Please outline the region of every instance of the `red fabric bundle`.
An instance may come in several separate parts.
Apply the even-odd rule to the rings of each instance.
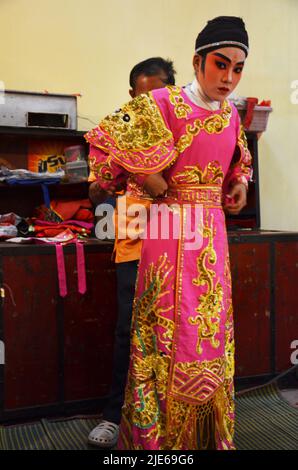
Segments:
[[[67,229],[71,230],[73,234],[78,234],[84,236],[90,235],[91,231],[92,230],[69,223],[61,223],[57,224],[53,223],[54,224],[50,226],[46,226],[34,225],[35,236],[38,237],[53,237],[57,235]]]
[[[88,199],[83,199],[79,200],[72,200],[68,201],[60,200],[54,200],[51,202],[50,209],[43,205],[37,208],[35,214],[38,219],[56,222],[61,222],[65,220],[76,220],[92,222],[94,221],[94,216],[92,208],[92,202]]]
[[[92,208],[92,202],[88,199],[83,199],[79,200],[72,200],[68,201],[60,200],[53,200],[49,209],[44,204],[36,209],[35,214],[36,218],[32,219],[36,237],[53,237],[68,229],[72,231],[72,233],[82,236],[86,236],[90,235],[94,220],[94,216]]]

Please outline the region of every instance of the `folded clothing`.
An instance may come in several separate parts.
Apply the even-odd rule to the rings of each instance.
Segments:
[[[37,172],[33,172],[23,169],[18,169],[12,170],[5,167],[1,167],[0,172],[0,181],[4,181],[10,184],[38,184],[42,183],[49,184],[55,183],[60,181],[65,174],[64,170],[60,169],[55,172],[45,172],[41,173]]]
[[[16,237],[20,232],[19,227],[24,226],[25,221],[21,217],[14,213],[8,213],[6,214],[0,214],[0,238],[3,239],[7,239],[12,237]]]
[[[85,226],[82,226],[76,221],[67,221],[59,223],[58,224],[54,222],[49,222],[35,221],[33,227],[34,225],[34,232],[36,237],[54,237],[65,230],[70,229],[72,233],[77,234],[81,236],[86,236],[90,235],[93,224],[85,224]]]
[[[81,199],[77,200],[52,200],[49,208],[44,205],[38,207],[35,211],[35,215],[37,219],[47,221],[59,223],[66,220],[75,220],[84,221],[92,223],[94,222],[94,217],[92,204],[89,199]]]
[[[18,233],[17,227],[14,225],[6,223],[0,223],[0,238],[2,239],[6,239],[14,237],[16,237]]]

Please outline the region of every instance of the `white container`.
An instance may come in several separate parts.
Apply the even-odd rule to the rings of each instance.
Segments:
[[[256,105],[253,112],[253,117],[251,122],[249,128],[245,128],[245,130],[257,132],[263,132],[266,130],[268,122],[269,115],[272,111],[272,107],[268,106],[260,106]],[[238,111],[242,122],[243,123],[245,119],[247,109],[246,106],[237,106]]]
[[[66,162],[80,161],[84,161],[86,157],[85,149],[83,145],[73,145],[75,146],[70,146],[65,148],[64,151]]]
[[[67,162],[65,165],[65,169],[66,179],[70,182],[74,182],[87,181],[88,177],[88,167],[87,162],[82,160],[77,160],[79,161],[75,161]]]

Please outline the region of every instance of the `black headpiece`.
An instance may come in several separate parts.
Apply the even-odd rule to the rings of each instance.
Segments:
[[[249,49],[248,35],[243,21],[240,17],[226,16],[219,16],[209,21],[203,30],[199,34],[196,40],[195,47],[195,53],[208,52],[223,47],[227,47],[231,46],[241,48],[245,53],[247,57]]]

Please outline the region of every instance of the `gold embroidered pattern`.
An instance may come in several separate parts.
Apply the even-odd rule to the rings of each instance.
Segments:
[[[219,281],[214,285],[215,270],[214,271],[206,266],[207,261],[210,265],[215,265],[217,261],[217,256],[213,246],[213,240],[215,235],[215,231],[213,228],[213,215],[212,213],[210,228],[206,222],[203,231],[203,237],[208,240],[207,245],[202,251],[200,255],[197,259],[198,277],[192,281],[195,286],[202,286],[206,285],[207,289],[205,293],[200,295],[199,300],[199,304],[195,311],[199,314],[194,317],[189,317],[188,321],[192,325],[198,325],[198,333],[197,352],[199,355],[203,352],[202,345],[202,341],[209,341],[213,348],[218,348],[221,342],[214,336],[219,332],[220,322],[220,313],[223,307],[223,288]]]
[[[217,185],[209,185],[204,184],[200,185],[187,185],[186,187],[183,185],[169,186],[167,193],[167,201],[173,201],[178,203],[188,203],[203,204],[204,208],[209,207],[209,208],[213,207],[222,208],[222,193],[221,186]]]
[[[171,183],[176,184],[216,184],[221,185],[223,181],[224,176],[222,168],[218,161],[210,161],[207,166],[203,169],[198,165],[194,166],[185,166],[184,171],[178,172],[170,179]]]
[[[178,119],[185,118],[194,111],[192,109],[187,103],[185,103],[183,98],[181,94],[181,88],[176,86],[169,86],[169,84],[166,88],[168,89],[169,93],[169,99],[171,103],[174,107],[174,111],[175,115]]]
[[[165,124],[162,115],[151,94],[150,93],[140,95],[125,105],[119,110],[103,119],[100,124],[100,129],[104,130],[114,141],[117,147],[121,150],[146,150],[172,139],[172,134]]]
[[[128,177],[127,182],[127,194],[128,192],[130,197],[131,196],[138,199],[144,199],[148,200],[153,201],[153,199],[149,194],[145,192],[142,186],[136,181],[135,176],[136,175],[132,174]]]
[[[96,158],[97,157],[89,155],[89,164],[90,170],[94,175],[97,178],[99,178],[105,181],[111,181],[113,178],[112,170],[111,165],[111,158],[109,157],[108,156],[107,160],[101,163],[98,163]]]
[[[199,119],[194,120],[193,124],[186,124],[186,133],[181,136],[177,142],[176,147],[179,153],[181,153],[192,144],[193,138],[199,134],[203,130],[209,134],[218,134],[222,132],[225,128],[229,126],[230,121],[232,113],[232,109],[228,102],[225,100],[222,110],[220,114],[214,114],[208,117],[202,121]]]
[[[149,174],[161,171],[168,166],[173,164],[178,155],[179,155],[174,145],[174,139],[172,133],[167,127],[163,119],[161,112],[150,92],[139,96],[123,106],[123,108],[108,116],[97,127],[86,134],[85,139],[91,144],[107,153],[119,165],[131,173],[138,173]]]
[[[157,349],[157,342],[164,345],[165,349],[170,352],[173,338],[174,322],[165,316],[173,309],[173,305],[167,305],[163,298],[169,294],[169,286],[173,280],[173,267],[165,254],[160,256],[156,264],[150,264],[144,275],[144,287],[143,294],[134,301],[133,319],[132,354],[132,366],[128,380],[128,386],[126,390],[126,407],[123,412],[130,421],[139,428],[146,430],[146,439],[153,437],[157,439],[162,436],[165,431],[165,417],[160,409],[159,402],[166,399],[166,394],[170,362],[170,355]]]
[[[248,148],[247,140],[243,125],[241,123],[240,128],[237,142],[239,146],[241,146],[244,152],[249,154],[247,156],[248,160],[251,160],[251,156],[249,151]]]
[[[200,362],[196,361],[192,362],[182,362],[175,364],[174,372],[173,393],[180,397],[184,397],[185,401],[197,403],[199,402],[203,403],[210,399],[217,390],[220,385],[224,382],[225,366],[224,358],[217,358],[211,361],[204,361]]]
[[[252,172],[251,168],[252,158],[250,152],[248,148],[247,140],[243,126],[241,124],[240,129],[239,135],[238,137],[237,144],[240,149],[241,156],[240,157],[240,161],[239,170],[241,174],[241,176],[239,180],[239,182],[243,182],[247,187],[247,181],[250,177]]]
[[[122,410],[122,419],[128,423],[129,427],[134,426],[144,431],[144,436],[145,440],[153,438],[158,439],[164,435],[165,431],[165,414],[160,410],[159,401],[159,391],[152,380],[151,380],[138,386],[133,382],[126,388],[125,405]],[[135,449],[133,439],[128,448]]]
[[[252,175],[252,167],[251,169],[252,160],[250,152],[247,145],[247,141],[243,126],[240,125],[239,133],[237,139],[237,144],[229,170],[227,175],[227,179],[230,186],[237,183],[241,183],[245,185],[246,189],[248,189],[248,182]]]
[[[160,409],[159,404],[160,396],[158,386],[158,384],[151,379],[148,383],[144,383],[141,385],[134,385],[134,394],[129,391],[126,395],[126,402],[130,404],[128,410],[133,424],[139,428],[146,430],[156,425],[152,431],[155,437],[160,437],[164,431],[163,430],[163,414]]]
[[[177,400],[170,396],[167,402],[168,413],[167,432],[165,442],[163,446],[163,450],[183,450],[187,449],[196,450],[211,449],[215,450],[216,446],[214,437],[215,435],[215,424],[214,401],[212,398],[207,402],[200,405],[191,404],[181,400]]]
[[[225,375],[226,379],[233,379],[234,373],[234,361],[235,349],[233,333],[233,328],[228,328],[226,325],[225,338],[225,352],[226,366]],[[230,307],[230,312],[229,310],[228,315],[232,315],[232,307]]]
[[[166,253],[158,258],[157,266],[151,263],[144,275],[144,290],[141,297],[135,299],[134,304],[135,329],[136,333],[132,339],[132,343],[146,356],[156,351],[155,340],[155,334],[154,327],[159,326],[164,330],[163,333],[159,333],[159,341],[164,344],[167,350],[170,351],[174,327],[174,322],[164,316],[165,314],[173,309],[173,304],[166,307],[159,304],[162,298],[169,294],[168,285],[171,281],[173,276],[172,272],[174,268],[170,263]]]
[[[235,448],[233,444],[234,430],[234,411],[233,388],[233,381],[227,382],[220,388],[218,392],[215,396],[214,404],[216,411],[216,428],[218,432],[220,442],[223,450],[230,450]]]
[[[161,144],[157,148],[151,149],[147,151],[139,151],[134,152],[126,151],[125,154],[125,161],[122,160],[121,154],[117,150],[113,149],[113,156],[117,159],[118,163],[123,165],[127,170],[137,173],[141,173],[148,174],[152,173],[153,166],[157,172],[173,164],[179,154],[174,150],[170,150],[166,144]]]
[[[226,292],[225,296],[226,298],[226,311],[227,313],[225,325],[225,351],[226,365],[225,378],[229,380],[233,380],[234,372],[234,358],[235,350],[234,339],[233,316],[233,308],[231,295],[232,293],[232,287],[230,265],[228,247],[226,244],[226,250],[224,270],[224,279]]]

